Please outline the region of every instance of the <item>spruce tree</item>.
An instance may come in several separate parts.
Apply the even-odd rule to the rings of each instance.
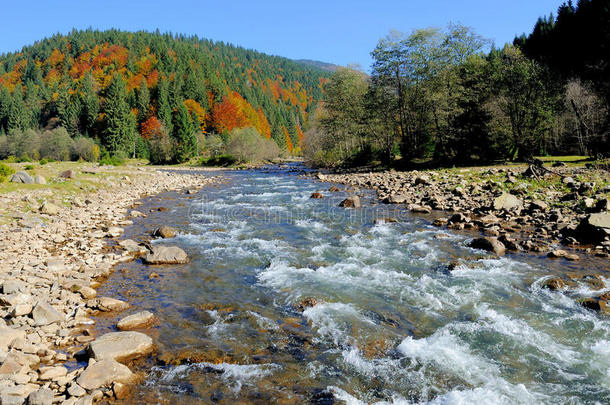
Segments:
[[[81,120],[84,131],[87,135],[93,138],[100,108],[98,98],[94,88],[94,80],[91,74],[88,72],[84,78],[82,94],[82,115]]]
[[[0,89],[0,131],[6,131],[7,127],[7,123],[10,109],[11,108],[12,98],[10,93],[7,87],[2,86]]]
[[[133,153],[135,146],[135,140],[136,134],[134,118],[126,101],[127,96],[125,83],[120,74],[115,74],[106,93],[106,101],[104,107],[103,142],[107,149],[113,153],[122,152],[129,154]]]
[[[137,94],[137,98],[138,120],[139,122],[143,122],[148,117],[150,102],[150,95],[148,87],[146,80],[142,80],[138,89]]]
[[[195,134],[195,129],[188,111],[182,102],[178,107],[174,114],[174,130],[172,134],[174,141],[174,160],[179,163],[182,163],[195,156],[197,152],[197,140]]]
[[[25,123],[26,123],[27,112],[24,103],[22,89],[21,85],[17,85],[13,93],[11,98],[11,102],[7,118],[7,132],[16,129],[26,129]]]
[[[157,112],[158,117],[164,125],[170,134],[173,132],[172,123],[172,109],[169,102],[169,85],[167,81],[163,78],[159,80],[157,88],[157,101],[158,105]]]

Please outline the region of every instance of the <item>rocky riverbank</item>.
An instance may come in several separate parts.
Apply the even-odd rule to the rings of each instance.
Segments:
[[[49,178],[32,185],[11,184],[0,197],[0,213],[3,219],[0,229],[0,282],[1,286],[0,305],[0,404],[89,404],[104,398],[121,398],[128,394],[128,385],[137,378],[127,366],[128,362],[153,350],[153,340],[142,332],[127,331],[154,322],[154,314],[139,313],[123,319],[118,327],[121,331],[94,337],[91,316],[101,311],[123,310],[130,304],[108,297],[97,297],[96,289],[117,263],[134,259],[134,253],[148,253],[151,262],[162,260],[164,254],[177,255],[181,252],[163,252],[122,243],[118,249],[108,247],[108,241],[122,235],[122,227],[131,223],[129,217],[147,215],[136,210],[138,200],[147,195],[174,190],[194,190],[217,180],[204,173],[185,173],[186,168],[175,171],[163,171],[150,167],[112,167],[94,168],[74,164],[68,168],[47,164],[44,170]]]
[[[394,171],[359,173],[317,174],[319,180],[347,184],[357,198],[359,188],[368,188],[376,191],[379,200],[386,204],[400,204],[413,213],[434,214],[434,225],[451,229],[480,231],[482,235],[472,241],[471,247],[486,250],[502,256],[507,251],[524,251],[548,256],[550,260],[578,261],[581,253],[603,258],[610,258],[610,175],[607,168],[559,165],[549,168],[538,166],[515,166],[400,172]],[[605,294],[603,276],[594,276],[596,289],[601,289],[601,296],[582,301],[584,306],[610,314],[609,294]],[[570,279],[553,279],[545,286],[550,289],[568,289],[585,276],[572,274]],[[353,201],[348,198],[343,206],[353,207]],[[312,198],[324,198],[320,192]],[[334,186],[328,192],[338,191]]]

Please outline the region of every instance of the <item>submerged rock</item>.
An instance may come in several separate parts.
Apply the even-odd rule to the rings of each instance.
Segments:
[[[118,311],[122,311],[127,309],[131,306],[129,304],[123,301],[117,299],[106,297],[98,297],[100,298],[90,299],[87,303],[87,307],[99,310],[105,312]]]
[[[318,192],[315,192],[311,194],[310,198],[313,199],[322,199],[324,198],[323,194]]]
[[[181,249],[175,246],[153,246],[150,253],[146,255],[143,259],[144,263],[152,265],[163,264],[183,264],[188,262],[188,257],[186,253]]]
[[[117,324],[117,328],[122,331],[131,330],[145,327],[154,323],[155,319],[154,314],[148,311],[144,311],[134,314],[130,315],[120,320]]]

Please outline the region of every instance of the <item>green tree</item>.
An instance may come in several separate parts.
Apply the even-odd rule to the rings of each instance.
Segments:
[[[120,74],[115,74],[106,92],[106,101],[104,107],[103,142],[107,149],[113,153],[122,152],[129,154],[135,154],[135,139],[136,135],[135,124],[135,120],[126,101],[126,90],[125,83]]]
[[[98,97],[95,90],[94,84],[94,80],[91,74],[87,73],[84,78],[82,92],[82,111],[81,124],[84,131],[82,131],[90,136],[93,136],[95,132],[95,127],[97,122],[100,109]]]
[[[174,142],[174,160],[179,163],[183,163],[196,155],[197,151],[197,139],[195,133],[195,129],[188,111],[182,102],[178,107],[174,114],[173,132],[172,134]]]
[[[142,80],[138,89],[137,94],[138,121],[142,122],[148,118],[150,103],[150,95],[149,91],[148,86],[145,80]]]

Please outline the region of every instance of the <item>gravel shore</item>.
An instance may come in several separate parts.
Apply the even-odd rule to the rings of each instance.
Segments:
[[[138,200],[147,195],[169,191],[197,189],[218,180],[202,171],[180,168],[176,171],[159,170],[152,167],[115,167],[89,168],[79,165],[67,173],[59,173],[49,181],[49,186],[19,187],[0,195],[0,212],[4,216],[0,228],[0,316],[0,404],[90,404],[104,398],[122,398],[128,395],[128,386],[137,378],[127,366],[132,359],[148,354],[153,350],[153,341],[142,332],[124,331],[151,322],[151,314],[139,314],[123,321],[120,331],[94,338],[91,316],[100,311],[119,311],[129,307],[127,303],[107,297],[98,297],[96,291],[101,281],[111,273],[115,264],[134,259],[134,253],[145,253],[147,248],[123,244],[121,253],[108,248],[108,241],[121,235],[123,226],[130,224],[129,217],[147,215],[136,210]],[[86,367],[75,366],[75,358],[88,362]]]

